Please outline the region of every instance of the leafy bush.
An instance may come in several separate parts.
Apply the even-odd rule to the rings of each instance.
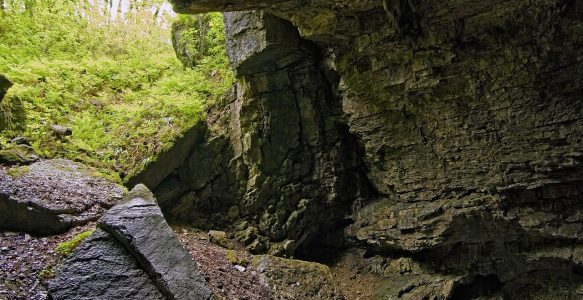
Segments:
[[[0,17],[0,74],[4,74],[16,84],[8,91],[7,98],[20,100],[24,112],[0,134],[0,147],[13,137],[23,135],[30,139],[34,148],[45,158],[64,157],[94,166],[104,173],[125,176],[139,171],[161,151],[171,146],[173,142],[204,116],[204,105],[219,98],[232,85],[233,77],[226,60],[221,14],[211,14],[205,17],[210,27],[205,43],[212,46],[198,58],[196,66],[186,69],[176,57],[172,47],[169,24],[173,19],[152,14],[152,7],[160,7],[160,1],[131,2],[132,7],[125,19],[111,20],[95,3],[84,0],[5,0],[7,10]],[[50,128],[55,123],[73,128],[73,136],[59,137],[52,134]]]

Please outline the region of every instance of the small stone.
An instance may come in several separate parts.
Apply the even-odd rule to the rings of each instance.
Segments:
[[[52,125],[51,128],[56,135],[63,136],[68,136],[72,135],[72,128],[60,125]]]
[[[24,145],[31,146],[31,145],[28,139],[20,136],[21,137],[17,137],[13,138],[10,142],[13,144],[18,145]]]
[[[245,272],[246,268],[242,266],[238,265],[233,266],[240,272]]]
[[[228,239],[227,236],[226,232],[222,231],[210,230],[208,233],[208,237],[210,242],[219,246],[226,248],[232,248],[231,244]]]

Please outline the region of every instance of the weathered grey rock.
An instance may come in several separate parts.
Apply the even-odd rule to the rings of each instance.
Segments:
[[[75,162],[57,159],[41,161],[28,166],[15,167],[5,170],[0,170],[0,230],[23,232],[40,236],[64,233],[72,227],[81,225],[91,221],[97,221],[106,209],[114,205],[116,201],[122,198],[125,189],[117,184],[98,176],[95,170]]]
[[[31,146],[30,141],[25,137],[19,136],[19,137],[12,138],[10,142],[13,144],[18,145],[26,145]]]
[[[285,63],[292,63],[297,60],[300,39],[297,29],[287,22],[280,19],[272,15],[259,11],[252,11],[244,13],[236,12],[223,14],[224,23],[227,35],[227,53],[231,64],[238,74],[243,75],[276,70],[285,67]]]
[[[212,293],[189,253],[180,243],[172,230],[166,222],[160,209],[157,205],[154,197],[144,185],[137,185],[130,193],[124,202],[117,205],[108,211],[98,223],[99,227],[110,234],[129,251],[154,282],[163,295],[169,299],[196,299],[205,300],[211,298]]]
[[[142,270],[134,258],[130,255],[126,249],[111,236],[98,228],[92,236],[83,241],[65,262],[59,267],[55,278],[48,282],[48,290],[53,300],[105,299],[134,299],[138,300],[149,299],[165,299],[156,287],[146,272]]]
[[[260,275],[261,280],[265,282],[275,296],[279,299],[334,300],[340,300],[344,298],[335,284],[334,280],[328,267],[324,265],[317,263],[276,257],[268,255],[257,256],[253,260],[253,267],[257,270]]]
[[[28,145],[24,144],[18,144],[16,145],[10,145],[5,148],[0,150],[0,163],[11,165],[23,165],[32,163],[39,160],[39,158],[32,147]]]
[[[60,125],[52,125],[51,128],[52,132],[59,136],[68,136],[72,135],[72,128]]]

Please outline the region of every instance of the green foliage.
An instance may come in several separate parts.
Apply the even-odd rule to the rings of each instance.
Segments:
[[[30,172],[30,168],[27,166],[21,166],[19,167],[15,167],[8,169],[7,174],[14,178],[22,177]]]
[[[200,63],[205,57],[212,57],[223,58],[225,41],[222,19],[212,14],[200,14],[198,15],[179,15],[177,19],[172,25],[172,42],[177,56],[185,66],[193,67]]]
[[[76,248],[81,242],[93,234],[94,230],[89,230],[78,234],[71,239],[71,240],[63,242],[57,245],[56,249],[55,247],[55,252],[63,257],[66,257],[70,255]]]
[[[56,274],[55,268],[52,266],[48,266],[44,268],[39,272],[38,277],[42,283],[44,283],[48,281],[49,279],[53,278]]]
[[[63,157],[92,165],[104,173],[126,175],[139,171],[160,152],[168,147],[189,128],[203,118],[205,105],[218,99],[232,84],[233,76],[226,60],[221,14],[212,14],[204,17],[209,21],[209,49],[200,58],[195,68],[184,68],[176,57],[170,41],[170,19],[161,19],[151,14],[151,5],[156,5],[156,1],[134,3],[131,12],[126,19],[112,21],[96,7],[83,0],[74,1],[60,0],[29,0],[26,7],[21,0],[9,0],[5,15],[0,15],[0,74],[4,74],[16,84],[8,91],[7,98],[21,101],[24,112],[17,123],[13,121],[0,135],[0,145],[5,144],[9,138],[20,135],[27,136],[41,156],[46,158]],[[55,123],[73,128],[73,136],[59,137],[52,134],[50,128]]]

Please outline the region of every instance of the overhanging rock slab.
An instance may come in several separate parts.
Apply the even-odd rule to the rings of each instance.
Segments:
[[[172,230],[165,221],[164,217],[153,196],[145,186],[139,184],[130,194],[127,201],[112,208],[99,222],[98,226],[110,234],[127,249],[150,276],[160,291],[170,299],[210,299],[212,293],[204,278],[199,272],[197,267],[190,255],[182,246]]]

